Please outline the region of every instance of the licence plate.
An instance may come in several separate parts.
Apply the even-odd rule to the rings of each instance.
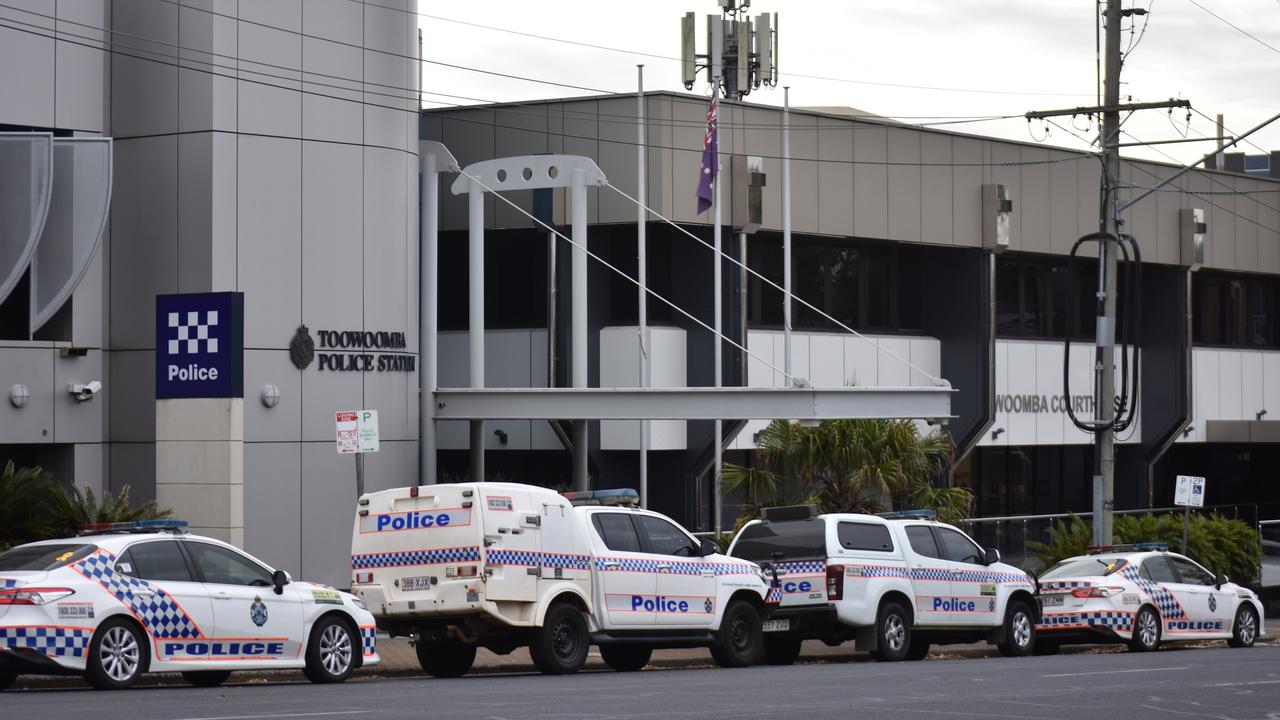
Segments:
[[[762,627],[763,632],[777,632],[788,631],[790,628],[790,623],[789,619],[779,619],[775,620],[768,620],[763,622]]]
[[[1063,605],[1064,598],[1064,594],[1054,594],[1050,595],[1041,595],[1042,607],[1059,607]]]
[[[409,577],[401,578],[399,586],[402,591],[414,591],[429,590],[431,587],[430,577],[426,576]]]

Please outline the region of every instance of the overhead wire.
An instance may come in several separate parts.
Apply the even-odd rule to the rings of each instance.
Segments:
[[[1259,38],[1214,12],[1196,0],[1186,0],[1190,3],[1241,34],[1276,53],[1280,54],[1280,49]]]

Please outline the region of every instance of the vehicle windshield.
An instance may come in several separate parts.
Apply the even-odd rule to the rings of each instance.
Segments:
[[[788,560],[802,558],[817,558],[826,556],[825,525],[820,519],[761,523],[748,526],[742,530],[731,552],[731,556],[758,562]]]
[[[1105,577],[1113,574],[1127,565],[1128,561],[1122,558],[1095,556],[1067,559],[1056,564],[1039,576],[1039,580],[1049,580],[1063,578],[1088,577]]]
[[[50,571],[85,557],[96,548],[92,544],[49,544],[47,545],[27,545],[14,548],[0,554],[0,572],[9,571]]]

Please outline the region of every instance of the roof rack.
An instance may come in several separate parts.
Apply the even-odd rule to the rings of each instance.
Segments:
[[[938,514],[936,510],[930,509],[909,509],[897,511],[881,513],[877,516],[887,519],[911,519],[938,520]]]
[[[153,519],[122,522],[89,524],[82,527],[78,533],[79,536],[124,533],[140,533],[169,532],[180,534],[187,532],[188,521],[173,519]]]
[[[639,495],[636,490],[628,488],[588,491],[578,491],[561,493],[575,506],[592,505],[618,505],[635,507],[639,505]]]
[[[1141,542],[1137,543],[1089,546],[1088,550],[1088,554],[1096,554],[1116,552],[1139,552],[1156,551],[1163,552],[1168,550],[1168,543],[1162,542]]]
[[[816,504],[805,504],[801,505],[783,506],[764,508],[762,512],[763,519],[767,522],[795,520],[805,520],[814,518],[819,514]]]

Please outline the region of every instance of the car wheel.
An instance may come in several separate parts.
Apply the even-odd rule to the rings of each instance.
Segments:
[[[877,637],[877,647],[872,654],[875,659],[881,661],[900,661],[906,659],[911,643],[911,630],[910,617],[901,604],[891,600],[883,605],[878,615],[876,627]]]
[[[1229,641],[1229,646],[1237,648],[1247,648],[1253,646],[1258,636],[1258,621],[1256,609],[1247,604],[1242,604],[1237,612],[1232,636]]]
[[[475,645],[466,644],[454,638],[449,638],[442,640],[419,640],[414,644],[419,663],[425,672],[437,678],[449,678],[458,677],[468,672],[474,663],[477,650]]]
[[[800,655],[802,641],[798,638],[772,637],[765,635],[764,642],[765,651],[764,656],[765,662],[770,665],[780,666],[794,664]]]
[[[639,671],[649,663],[652,653],[652,648],[646,646],[619,644],[600,645],[600,652],[603,660],[608,667],[616,671],[622,672]]]
[[[1053,641],[1037,638],[1032,649],[1032,654],[1036,656],[1048,656],[1057,654],[1060,649],[1060,643]]]
[[[544,674],[555,675],[575,673],[584,665],[590,645],[590,639],[587,624],[582,612],[574,606],[563,602],[555,604],[548,610],[542,627],[537,629],[529,648],[535,667]]]
[[[99,626],[90,644],[85,673],[86,680],[96,689],[105,690],[125,689],[134,685],[145,670],[148,646],[142,632],[130,621],[118,617],[109,619]]]
[[[181,673],[183,677],[187,682],[196,687],[216,687],[221,685],[231,676],[231,671],[190,671]]]
[[[1143,606],[1135,616],[1132,638],[1129,642],[1129,649],[1136,652],[1151,652],[1158,649],[1161,635],[1160,618],[1154,609],[1149,606]]]
[[[913,638],[910,645],[907,653],[905,659],[909,661],[918,661],[922,660],[927,656],[931,646],[929,641],[918,638]]]
[[[313,627],[307,648],[304,675],[314,683],[337,683],[345,681],[353,671],[356,647],[351,626],[336,616],[329,616],[322,619]]]
[[[748,602],[741,600],[734,600],[728,605],[723,616],[717,642],[711,648],[711,654],[716,663],[722,667],[744,667],[758,663],[763,659],[765,648],[761,618],[756,608]]]
[[[7,670],[0,670],[0,692],[12,686],[18,677],[18,673]]]
[[[1035,621],[1031,608],[1025,602],[1019,601],[1009,602],[1004,625],[1004,640],[998,644],[998,649],[1003,656],[1010,657],[1016,657],[1025,656],[1033,652],[1035,641],[1034,627]]]

